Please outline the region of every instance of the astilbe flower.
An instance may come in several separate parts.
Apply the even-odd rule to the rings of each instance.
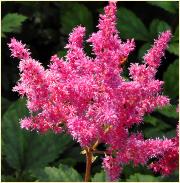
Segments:
[[[32,115],[21,120],[21,127],[30,130],[36,130],[39,132],[45,132],[50,129],[56,133],[66,132],[72,135],[75,140],[80,143],[81,147],[85,149],[89,148],[96,149],[98,144],[103,143],[107,145],[106,155],[103,161],[103,166],[111,180],[116,180],[119,176],[123,166],[131,161],[135,164],[147,164],[149,159],[156,157],[159,160],[148,165],[155,170],[165,174],[169,174],[177,167],[178,151],[178,138],[170,139],[144,139],[142,134],[129,133],[129,130],[133,125],[142,123],[144,115],[151,112],[158,107],[162,107],[169,104],[169,98],[161,94],[163,82],[155,79],[155,75],[160,62],[171,36],[171,31],[163,32],[155,42],[153,46],[144,57],[144,64],[131,64],[129,69],[130,73],[130,81],[125,80],[122,76],[123,69],[122,64],[127,58],[130,52],[134,50],[135,46],[134,40],[128,40],[124,43],[120,38],[116,26],[116,3],[110,2],[105,9],[105,14],[100,16],[99,22],[98,26],[99,30],[91,35],[87,42],[91,43],[92,48],[95,58],[91,58],[86,55],[83,49],[83,39],[85,32],[85,28],[80,26],[74,28],[69,37],[69,41],[65,48],[67,49],[67,54],[65,58],[59,58],[55,55],[51,57],[49,68],[45,70],[39,62],[31,58],[29,50],[20,42],[12,38],[10,44],[8,44],[13,56],[19,58],[20,80],[13,90],[19,92],[20,95],[27,97],[27,106]]]
[[[166,149],[163,150],[159,159],[157,162],[153,162],[148,166],[151,168],[156,172],[159,172],[164,175],[168,175],[174,171],[175,170],[176,170],[179,165],[178,163],[179,153],[179,136],[178,136],[175,138],[171,139],[171,141],[172,145]]]

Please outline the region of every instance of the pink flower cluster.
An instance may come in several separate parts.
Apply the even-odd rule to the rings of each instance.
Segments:
[[[178,139],[154,139],[144,140],[141,133],[137,134],[128,132],[132,125],[142,123],[144,115],[151,112],[158,107],[162,107],[169,104],[169,98],[161,94],[163,82],[155,79],[155,75],[160,62],[171,36],[171,32],[167,31],[161,34],[153,46],[144,57],[145,64],[132,64],[129,69],[130,73],[130,82],[123,78],[123,72],[122,63],[135,48],[134,40],[128,40],[124,43],[120,38],[116,26],[116,3],[110,2],[105,9],[105,14],[100,16],[98,27],[100,31],[94,32],[87,41],[92,45],[92,49],[95,57],[91,58],[86,55],[83,49],[83,39],[85,32],[85,28],[80,26],[74,28],[69,37],[69,41],[66,47],[67,53],[66,58],[59,58],[55,55],[51,57],[51,61],[48,69],[44,69],[42,65],[37,61],[31,58],[30,53],[21,42],[16,41],[13,37],[8,45],[12,53],[12,56],[20,59],[19,70],[20,68],[20,80],[13,90],[19,92],[20,95],[27,97],[27,106],[30,111],[31,116],[21,120],[21,127],[30,130],[36,130],[39,132],[45,132],[50,129],[57,133],[66,132],[72,135],[75,140],[80,143],[81,147],[91,147],[97,141],[106,144],[108,153],[103,160],[103,166],[111,180],[116,180],[120,175],[123,165],[128,164],[131,160],[135,164],[146,164],[148,160],[154,157],[158,158],[158,162],[151,163],[150,167],[165,174],[172,172],[177,167],[178,151]]]

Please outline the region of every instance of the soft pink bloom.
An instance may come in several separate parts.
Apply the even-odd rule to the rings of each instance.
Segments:
[[[66,46],[67,54],[64,58],[58,58],[56,54],[51,57],[48,69],[46,69],[37,61],[30,57],[30,53],[22,43],[12,38],[10,44],[8,44],[13,56],[19,58],[20,79],[13,90],[19,92],[20,96],[27,96],[27,106],[32,115],[21,120],[21,127],[30,130],[34,130],[44,133],[51,129],[55,133],[67,132],[80,144],[82,148],[93,145],[97,140],[107,145],[108,156],[103,159],[103,166],[110,180],[116,180],[119,176],[123,166],[131,161],[135,164],[147,164],[148,160],[154,157],[159,158],[158,164],[155,162],[149,166],[157,171],[167,174],[171,172],[176,168],[177,164],[173,164],[169,163],[178,159],[177,152],[178,143],[171,139],[144,139],[142,133],[134,134],[129,132],[130,128],[143,122],[144,115],[150,113],[158,107],[162,107],[169,104],[169,97],[162,95],[163,82],[154,78],[159,64],[171,35],[170,31],[163,32],[156,41],[154,45],[145,56],[145,64],[131,64],[129,70],[130,82],[123,78],[122,73],[123,69],[122,64],[135,47],[135,40],[128,40],[124,42],[120,39],[116,26],[116,3],[110,2],[105,9],[105,14],[100,16],[99,22],[98,26],[99,30],[91,35],[87,42],[91,43],[94,56],[93,58],[88,57],[83,49],[83,38],[85,34],[85,28],[80,26],[75,27],[70,35],[68,42]],[[171,152],[177,153],[171,158]],[[161,168],[166,164],[166,169]]]
[[[161,57],[164,56],[164,52],[167,47],[167,44],[171,38],[172,35],[170,31],[165,31],[167,32],[162,33],[156,41],[155,39],[155,42],[153,46],[144,57],[145,62],[150,66],[157,68],[160,65]]]
[[[18,41],[14,38],[12,38],[11,41],[12,42],[8,44],[8,45],[10,49],[12,54],[10,54],[14,57],[21,59],[26,59],[30,57],[30,52],[28,51],[29,50],[24,47],[26,46],[24,43],[24,45],[20,42],[22,41]]]
[[[21,125],[20,123],[21,127],[22,128],[26,128],[24,129],[28,130],[32,128],[32,119],[30,119],[26,117],[26,119],[25,117],[22,121],[21,119]]]
[[[161,152],[161,156],[157,156],[159,157],[158,161],[154,162],[153,162],[148,166],[154,170],[154,172],[159,172],[164,175],[168,175],[172,173],[174,171],[179,167],[179,136],[178,131],[179,129],[177,125],[177,136],[174,138],[170,139],[171,143],[171,145],[166,148],[162,149]]]
[[[119,164],[116,159],[117,158],[114,158],[110,156],[106,156],[103,160],[103,167],[107,173],[109,181],[114,181],[118,180],[120,174],[122,170],[122,169],[119,165]]]

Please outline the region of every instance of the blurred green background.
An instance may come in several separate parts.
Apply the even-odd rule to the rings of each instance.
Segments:
[[[67,44],[68,35],[74,26],[81,24],[87,28],[86,39],[93,32],[97,30],[98,16],[108,2],[59,2],[2,2],[1,5],[1,27],[1,62],[2,66],[1,75],[2,80],[1,83],[2,94],[1,101],[1,113],[2,121],[1,126],[2,130],[1,149],[2,160],[1,169],[2,181],[82,181],[85,170],[85,159],[84,155],[80,154],[81,149],[77,143],[73,141],[71,137],[64,135],[55,135],[51,133],[41,135],[20,129],[19,119],[29,114],[25,106],[26,103],[24,99],[20,99],[17,93],[12,92],[12,88],[19,78],[18,69],[18,60],[11,58],[7,45],[11,37],[14,37],[26,44],[32,53],[32,57],[40,61],[46,68],[49,63],[50,57],[54,54],[61,56],[67,54],[63,47]],[[171,106],[162,109],[158,109],[151,114],[145,117],[143,125],[138,126],[136,130],[143,131],[146,138],[152,138],[165,136],[169,138],[175,136],[175,131],[178,119],[178,115],[176,112],[176,107],[178,103],[179,85],[179,8],[179,3],[174,1],[132,2],[124,2],[118,2],[118,10],[117,14],[118,18],[117,26],[122,39],[130,38],[134,38],[136,42],[136,49],[129,58],[125,66],[124,77],[128,76],[128,67],[130,63],[135,62],[143,63],[142,57],[151,46],[158,33],[169,29],[173,32],[173,37],[166,52],[156,77],[161,80],[165,81],[164,89],[164,93],[170,97],[171,101]],[[169,182],[178,181],[178,170],[168,177],[163,177],[142,166],[134,167],[132,164],[125,166],[120,181],[150,182],[169,181]],[[98,157],[93,164],[91,181],[106,181],[106,177],[101,167],[102,157]],[[86,51],[91,57],[91,49],[89,45],[85,44]]]

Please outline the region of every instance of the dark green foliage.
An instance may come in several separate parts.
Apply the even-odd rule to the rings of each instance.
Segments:
[[[2,116],[7,109],[11,103],[9,100],[3,97],[1,97],[1,112]]]
[[[144,43],[139,50],[138,57],[138,58],[142,60],[143,57],[151,47],[151,45],[148,41],[147,43]]]
[[[134,38],[136,40],[141,40],[145,41],[148,40],[148,32],[145,26],[141,20],[131,11],[125,8],[119,8],[117,15],[117,16],[119,20],[117,26],[119,30],[122,37],[122,38],[126,38],[126,39],[130,38]]]
[[[166,72],[165,72],[163,76],[163,80],[165,81],[165,93],[172,98],[175,97],[177,97],[179,94],[179,61],[177,58],[168,68]]]
[[[2,20],[2,31],[1,29],[2,33],[2,37],[5,37],[5,33],[15,32],[19,32],[22,24],[27,18],[28,17],[15,13],[10,13],[6,15]]]
[[[12,104],[3,116],[2,120],[2,124],[3,136],[2,136],[4,144],[3,148],[6,155],[6,159],[9,165],[13,168],[20,172],[31,170],[38,169],[47,165],[58,157],[58,155],[62,154],[66,147],[72,145],[73,143],[70,137],[66,135],[56,135],[52,133],[40,134],[33,132],[26,131],[20,128],[19,119],[21,119],[28,115],[28,112],[25,106],[25,100],[19,99],[18,101]]]
[[[148,1],[146,2],[154,6],[156,6],[162,8],[167,11],[171,13],[177,13],[178,9],[178,2],[164,1],[163,2],[159,1]]]
[[[167,117],[174,118],[178,118],[179,115],[178,114],[176,111],[176,106],[174,105],[171,105],[164,107],[160,109],[155,110],[158,112],[159,112]]]
[[[79,25],[86,27],[86,29],[88,33],[91,33],[93,29],[93,24],[92,15],[90,11],[89,11],[87,7],[82,4],[76,3],[77,2],[70,4],[64,3],[63,7],[65,8],[62,12],[60,18],[61,23],[62,25],[61,29],[62,33],[67,35],[71,32],[73,28]]]
[[[179,27],[176,27],[176,29],[173,36],[174,36],[172,39],[171,44],[169,46],[168,50],[169,52],[174,54],[178,56],[179,56]]]
[[[58,163],[66,164],[70,166],[74,166],[78,164],[76,163],[81,163],[85,161],[85,156],[80,153],[81,152],[81,148],[78,146],[74,146],[76,147],[72,147],[70,150],[69,147],[67,151],[66,152],[66,156],[64,158],[60,159]]]
[[[157,182],[160,180],[158,178],[151,175],[147,175],[138,173],[136,173],[132,175],[127,179],[127,182]]]
[[[66,54],[64,47],[67,43],[68,35],[75,26],[81,25],[86,27],[86,39],[92,32],[97,31],[98,14],[103,11],[103,8],[108,2],[57,2],[2,2],[2,27],[1,31],[2,39],[2,87],[1,107],[2,121],[1,157],[2,163],[2,181],[8,182],[29,181],[83,181],[85,170],[85,155],[81,154],[82,149],[69,136],[63,134],[59,135],[55,135],[50,132],[46,134],[40,134],[36,132],[27,131],[20,128],[19,120],[30,114],[25,106],[25,99],[18,99],[17,93],[12,92],[12,88],[19,78],[18,63],[16,60],[12,61],[7,45],[11,37],[15,37],[28,45],[32,52],[32,56],[40,61],[46,68],[49,63],[49,59],[54,53],[63,58]],[[134,38],[136,43],[136,50],[130,56],[124,67],[125,71],[123,75],[128,76],[128,71],[127,67],[133,62],[137,62],[142,63],[144,55],[151,46],[160,32],[170,29],[173,33],[173,37],[166,52],[156,77],[161,80],[165,80],[164,90],[163,92],[171,98],[171,105],[155,111],[144,118],[144,123],[138,126],[137,130],[143,132],[145,138],[168,137],[174,137],[176,133],[175,129],[178,121],[178,114],[176,110],[178,102],[179,92],[179,25],[178,2],[170,1],[149,1],[147,2],[122,2],[118,3],[118,10],[117,14],[118,18],[117,26],[122,40],[129,38]],[[155,174],[144,166],[140,166],[134,167],[131,163],[124,167],[120,181],[126,182],[130,181],[145,182],[154,181],[158,182],[167,181],[171,182],[178,181],[179,172],[177,171],[170,176],[164,177]],[[105,173],[102,169],[102,155],[93,163],[91,181],[96,182],[103,182],[107,181]],[[85,49],[88,55],[92,52],[85,42]]]
[[[103,170],[100,172],[95,174],[94,177],[93,176],[91,181],[94,182],[106,182],[107,180],[107,178],[105,172]]]
[[[65,56],[66,55],[66,51],[64,50],[60,51],[59,50],[57,54],[59,58],[60,56],[61,58]]]
[[[54,167],[46,167],[42,170],[37,171],[35,174],[37,177],[39,181],[45,181],[62,182],[81,182],[82,180],[82,178],[76,170],[72,168],[65,165],[60,164],[58,168]]]
[[[151,23],[150,26],[149,30],[150,28],[151,40],[152,38],[151,42],[153,39],[153,38],[157,37],[159,33],[167,30],[171,29],[169,25],[164,21],[158,19],[154,19]]]

